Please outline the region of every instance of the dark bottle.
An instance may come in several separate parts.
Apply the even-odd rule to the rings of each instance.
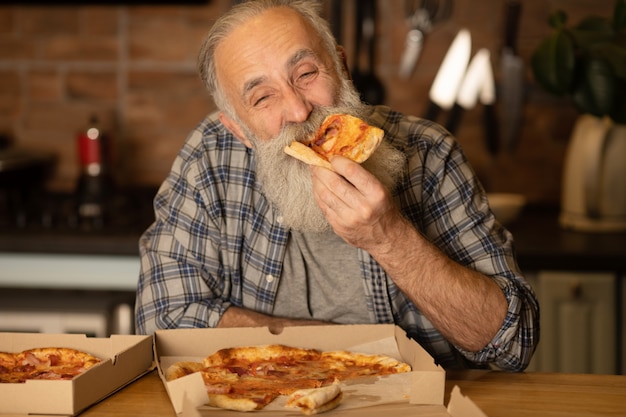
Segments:
[[[95,115],[91,120],[88,128],[79,134],[77,140],[80,169],[80,174],[76,188],[77,200],[77,212],[81,228],[99,228],[104,226],[108,213],[108,203],[111,198],[113,183],[111,175],[111,158],[110,139],[102,130]]]

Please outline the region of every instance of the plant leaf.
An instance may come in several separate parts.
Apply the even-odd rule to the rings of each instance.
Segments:
[[[563,95],[567,93],[574,77],[575,61],[574,45],[571,37],[563,30],[554,30],[550,36],[541,43],[535,51],[531,59],[531,65],[536,81],[548,92],[558,95]]]
[[[626,49],[614,43],[602,43],[590,48],[590,53],[595,57],[606,60],[609,64],[615,76],[626,80]]]
[[[595,19],[592,23],[589,18],[585,20],[591,24],[582,24],[571,30],[569,32],[574,41],[575,47],[583,50],[591,48],[594,44],[601,43],[612,42],[615,37],[615,33],[608,20],[602,19]]]
[[[626,29],[626,1],[622,0],[617,0],[614,10],[613,21],[613,27],[614,31],[618,33]]]
[[[548,19],[548,23],[550,27],[557,30],[563,28],[567,22],[568,16],[563,10],[557,10],[557,11],[550,15]]]

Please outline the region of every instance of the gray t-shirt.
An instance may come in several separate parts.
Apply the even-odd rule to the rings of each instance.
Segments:
[[[349,245],[333,232],[321,233],[302,233],[291,231],[288,242],[283,271],[279,286],[273,314],[276,316],[303,319],[314,319],[344,324],[359,323],[373,323],[373,315],[368,311],[364,283],[361,276],[357,249]]]

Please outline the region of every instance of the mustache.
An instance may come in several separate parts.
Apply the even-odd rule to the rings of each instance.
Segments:
[[[261,143],[253,137],[249,138],[252,144],[256,144],[263,147],[270,147],[281,150],[286,146],[290,145],[292,141],[297,141],[307,144],[315,136],[326,117],[335,114],[347,114],[364,119],[364,109],[360,106],[328,106],[324,107],[318,106],[313,109],[306,121],[298,122],[286,123],[281,129],[274,139],[270,140],[271,144],[265,143]]]

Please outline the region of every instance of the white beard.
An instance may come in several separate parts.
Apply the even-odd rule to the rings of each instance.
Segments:
[[[322,232],[330,230],[330,225],[315,200],[312,190],[311,174],[307,165],[285,154],[283,148],[295,140],[303,140],[314,134],[326,116],[335,113],[347,113],[363,119],[366,118],[367,107],[360,102],[358,94],[350,82],[345,80],[341,88],[338,107],[319,107],[314,109],[310,116],[305,122],[286,125],[276,137],[268,141],[261,141],[244,126],[245,133],[255,149],[257,163],[256,175],[267,198],[272,202],[282,215],[285,225],[301,232]],[[383,141],[376,151],[362,166],[374,175],[389,189],[393,189],[402,176],[406,163],[405,154]]]

